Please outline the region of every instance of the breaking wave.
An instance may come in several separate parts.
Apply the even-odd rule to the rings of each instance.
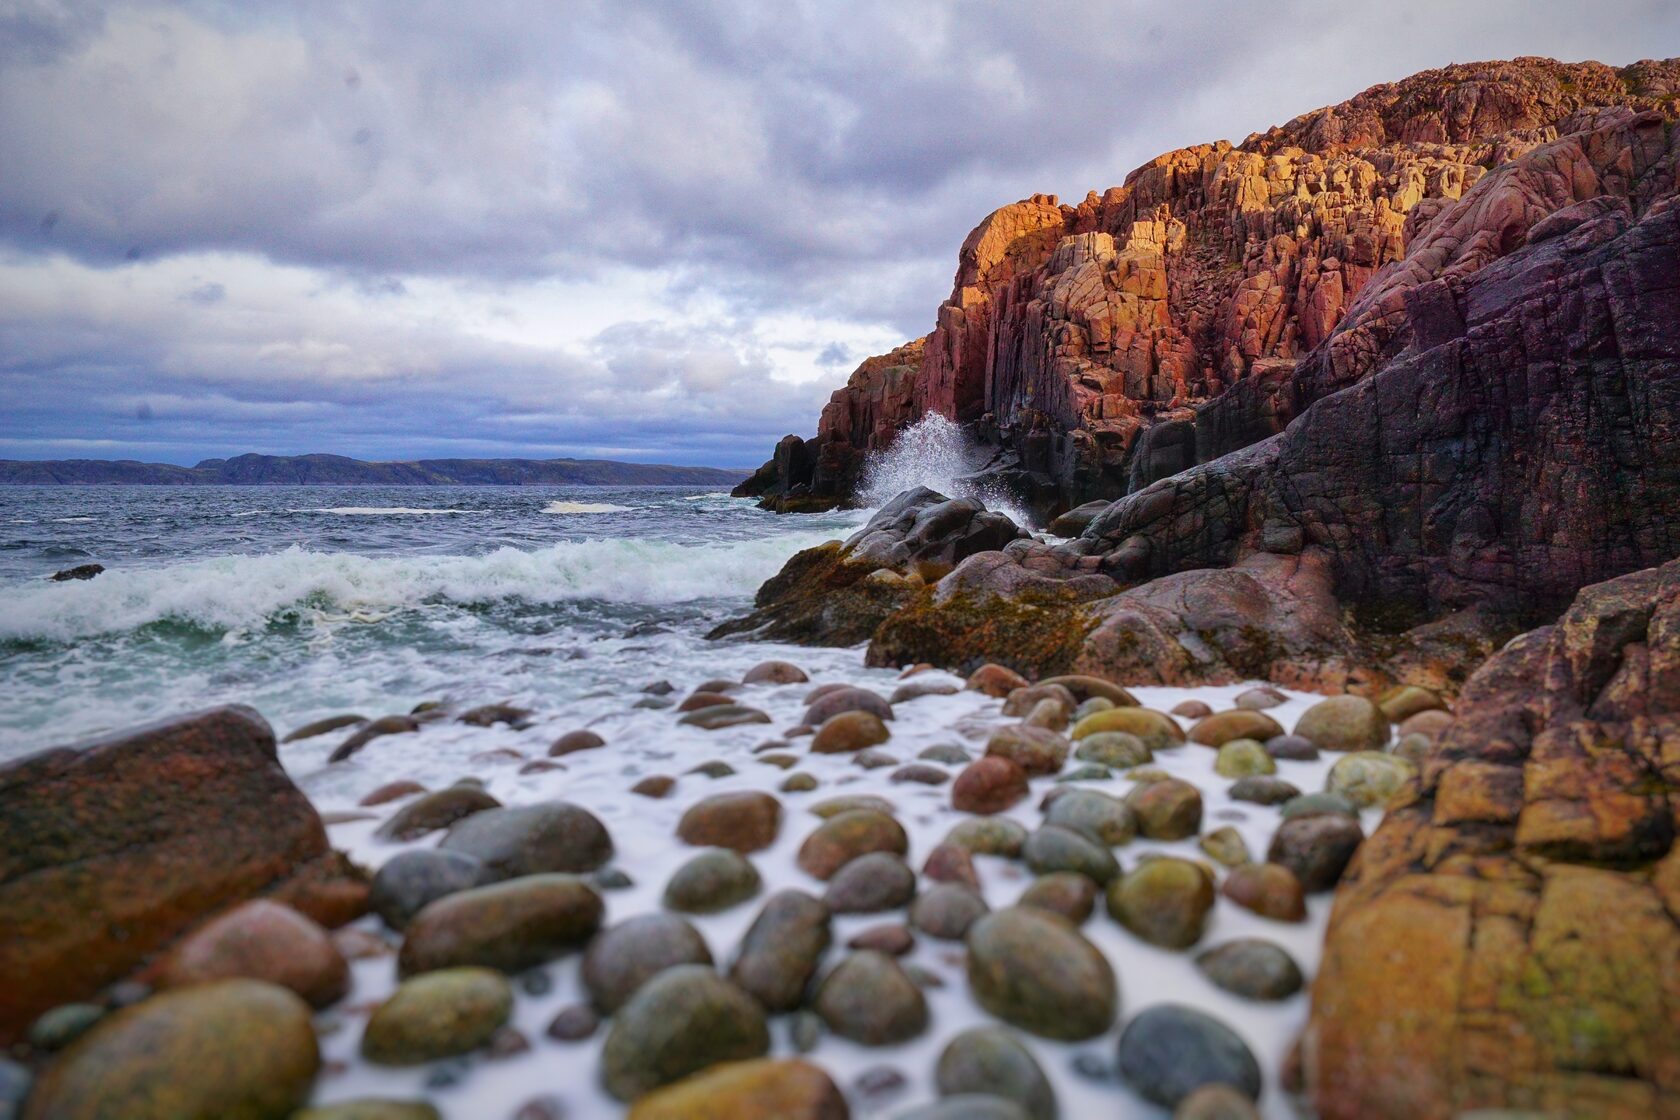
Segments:
[[[990,487],[978,485],[969,477],[986,465],[987,454],[971,443],[956,423],[932,411],[899,433],[888,448],[870,454],[860,478],[859,495],[865,505],[876,509],[904,491],[923,485],[951,497],[968,498],[979,502],[987,508],[1004,513],[1023,527],[1032,525],[1032,518],[1006,495]]]
[[[628,512],[636,508],[610,503],[599,503],[568,501],[551,501],[543,509],[543,513],[564,515],[577,514],[597,514],[619,512]]]
[[[157,568],[111,570],[89,582],[12,584],[0,598],[0,640],[62,642],[168,622],[213,633],[243,630],[277,620],[333,615],[375,617],[378,613],[442,603],[472,605],[511,600],[537,604],[587,600],[615,603],[660,604],[750,596],[796,551],[831,538],[829,533],[802,533],[715,544],[685,544],[637,539],[604,539],[562,542],[532,551],[504,548],[479,556],[374,556],[321,552],[295,546],[274,553],[223,556]]]

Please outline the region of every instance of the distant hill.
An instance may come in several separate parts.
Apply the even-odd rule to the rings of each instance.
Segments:
[[[750,472],[715,468],[570,459],[433,459],[381,462],[324,454],[285,456],[246,454],[226,459],[208,459],[190,467],[125,460],[0,460],[0,485],[162,484],[167,485],[439,485],[462,484],[505,485],[569,484],[580,485],[655,485],[734,486]]]

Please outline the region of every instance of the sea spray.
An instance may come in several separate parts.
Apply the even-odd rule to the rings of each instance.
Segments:
[[[1032,526],[1033,518],[998,487],[979,485],[971,477],[985,465],[986,453],[966,437],[959,426],[941,414],[931,412],[900,432],[889,447],[869,454],[859,483],[859,496],[865,506],[878,508],[903,492],[922,485],[951,497],[969,498],[1006,515],[1023,526]]]

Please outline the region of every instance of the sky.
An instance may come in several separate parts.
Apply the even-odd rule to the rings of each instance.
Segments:
[[[950,286],[961,238],[993,208],[1040,191],[1076,201],[1167,149],[1246,134],[1430,66],[1527,54],[1618,63],[1680,54],[1680,5],[1670,0],[1269,1],[767,0],[751,2],[324,0],[152,3],[0,0],[0,458],[129,458],[184,463],[241,452],[331,452],[368,458],[580,456],[739,467],[759,464],[783,433],[812,434],[822,404],[863,358],[927,332]]]

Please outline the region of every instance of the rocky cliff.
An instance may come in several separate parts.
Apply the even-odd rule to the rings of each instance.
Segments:
[[[955,283],[928,336],[863,364],[824,409],[815,440],[790,438],[740,493],[765,496],[775,508],[809,508],[847,501],[864,457],[928,411],[956,420],[996,453],[990,472],[1045,515],[1093,499],[1114,499],[1279,432],[1312,402],[1362,379],[1413,338],[1410,321],[1474,272],[1601,212],[1639,218],[1673,191],[1672,123],[1680,113],[1680,61],[1641,62],[1624,68],[1526,59],[1453,66],[1379,86],[1233,145],[1223,142],[1173,150],[1131,173],[1124,184],[1070,206],[1042,194],[1002,208],[984,219],[961,246]]]

